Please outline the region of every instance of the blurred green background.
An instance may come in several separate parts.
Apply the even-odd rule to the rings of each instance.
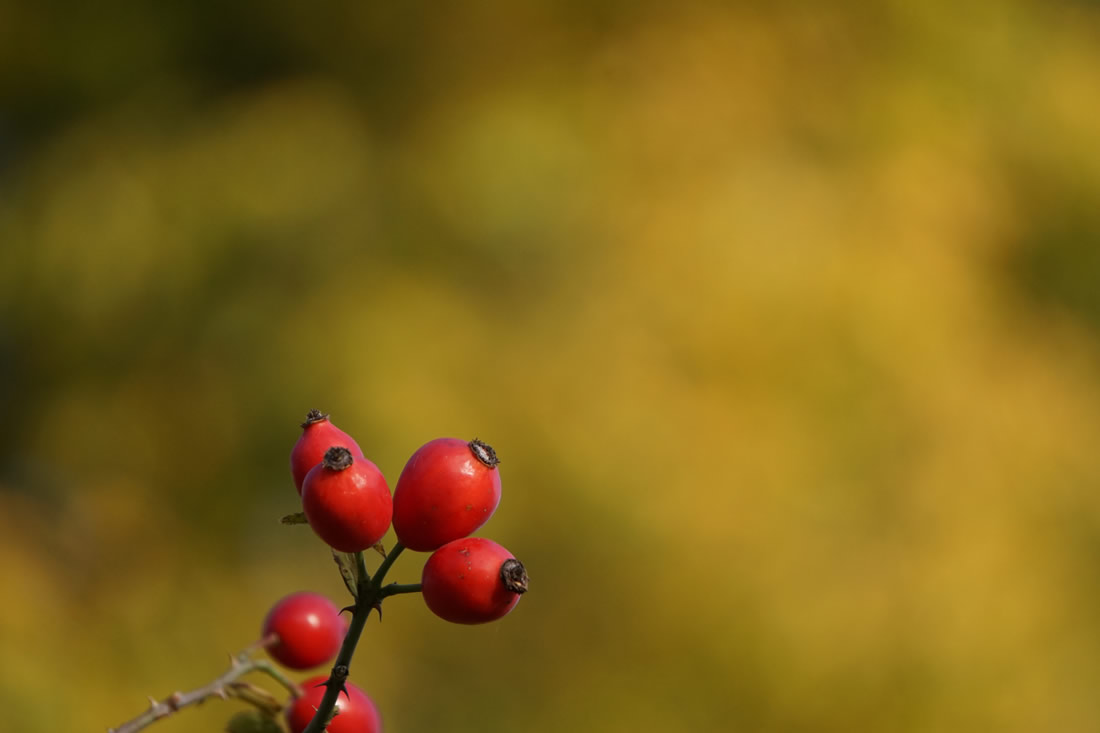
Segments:
[[[410,595],[388,600],[385,623],[368,625],[352,674],[377,700],[390,731],[1098,731],[1100,721],[1100,7],[1094,2],[679,3],[605,2],[79,4],[0,1],[0,578],[0,707],[7,730],[103,730],[140,712],[147,698],[202,685],[226,668],[226,654],[253,642],[269,604],[292,589],[345,594],[328,552],[307,528],[278,525],[297,504],[286,461],[307,409],[327,410],[394,482],[414,448],[436,436],[482,437],[502,455],[504,502],[484,530],[528,564],[533,590],[506,620],[482,627],[448,626]],[[216,731],[241,704],[214,702],[155,725],[163,731]],[[424,556],[411,553],[395,565],[394,580],[415,582]]]

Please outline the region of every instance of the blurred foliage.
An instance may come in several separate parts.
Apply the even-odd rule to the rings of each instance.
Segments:
[[[0,563],[8,594],[0,609],[0,696],[6,727],[18,731],[101,730],[139,712],[146,697],[201,685],[224,669],[225,654],[253,642],[269,603],[295,588],[345,594],[329,554],[307,529],[278,524],[297,507],[286,460],[308,408],[330,410],[393,482],[415,447],[436,436],[483,437],[502,455],[505,499],[484,533],[509,547],[529,566],[533,589],[510,617],[488,627],[454,628],[432,617],[414,596],[389,600],[384,625],[368,627],[352,676],[377,699],[391,731],[1096,731],[1100,725],[1100,587],[1100,208],[1100,10],[1094,2],[858,3],[632,3],[612,2],[418,4],[0,2],[0,400]],[[237,708],[214,703],[156,724],[160,731],[218,730]],[[399,561],[394,579],[415,581],[421,557]]]

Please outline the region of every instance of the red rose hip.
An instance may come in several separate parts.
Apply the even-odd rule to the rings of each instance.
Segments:
[[[482,538],[464,538],[445,544],[430,556],[422,571],[422,595],[427,606],[436,615],[445,620],[462,624],[479,624],[499,619],[510,612],[528,587],[528,577],[524,566],[506,549],[493,541]]]
[[[335,550],[352,553],[362,551],[376,544],[388,530],[392,515],[392,498],[387,484],[381,472],[372,462],[361,456],[354,456],[346,447],[336,446],[326,452],[322,461],[307,474],[303,483],[302,506],[310,526],[319,537]]]
[[[501,484],[496,453],[490,446],[476,439],[468,442],[452,438],[440,438],[426,443],[413,454],[402,471],[395,488],[393,523],[398,539],[405,547],[417,551],[432,551],[453,540],[468,536],[486,523],[498,506],[501,495]]]
[[[331,423],[328,415],[316,410],[311,410],[302,424],[303,432],[292,449],[290,463],[292,475],[297,491],[301,495],[304,478],[311,469],[321,462],[326,451],[332,446],[342,446],[348,448],[355,456],[363,456],[362,450],[352,437]]]
[[[283,665],[291,669],[310,669],[331,661],[338,652],[346,632],[346,626],[338,608],[331,600],[319,594],[305,591],[290,594],[278,601],[269,611],[262,626],[262,638],[275,637],[266,647],[270,656]]]
[[[371,698],[359,687],[348,681],[346,684],[348,695],[340,694],[336,704],[339,712],[325,730],[329,733],[379,733],[382,729],[381,718],[377,707]],[[302,682],[303,695],[292,701],[286,710],[285,717],[291,733],[302,733],[313,718],[327,688],[323,685],[327,680],[327,676],[317,676]]]

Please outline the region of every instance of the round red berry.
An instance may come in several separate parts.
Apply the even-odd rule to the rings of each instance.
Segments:
[[[307,415],[306,421],[302,423],[303,432],[292,449],[290,459],[291,472],[297,491],[301,495],[304,478],[311,469],[321,462],[326,451],[332,446],[342,446],[348,448],[355,456],[363,456],[362,450],[352,437],[331,423],[328,415],[312,409]]]
[[[338,652],[346,632],[346,623],[340,615],[340,611],[332,601],[320,594],[304,591],[290,594],[278,601],[269,611],[263,623],[262,638],[274,637],[267,645],[267,651],[277,661],[290,669],[310,669],[331,661]]]
[[[326,729],[328,733],[379,733],[382,729],[381,718],[377,707],[371,698],[359,687],[348,681],[346,685],[348,694],[340,693],[337,702],[338,713]],[[291,733],[301,733],[311,721],[327,688],[323,685],[327,680],[327,676],[317,676],[302,682],[303,695],[293,700],[286,711],[286,719]]]
[[[429,609],[443,620],[464,624],[479,624],[499,619],[510,612],[528,587],[528,577],[524,567],[508,550],[493,541],[482,538],[464,538],[445,544],[430,556],[422,571],[422,595]]]
[[[417,551],[432,551],[453,540],[468,536],[486,523],[497,508],[501,495],[501,484],[496,453],[490,446],[476,439],[468,442],[452,438],[440,438],[426,443],[413,454],[402,471],[395,488],[393,523],[398,539],[405,547]]]
[[[369,548],[379,541],[389,528],[392,515],[392,498],[387,484],[381,472],[372,462],[361,456],[355,456],[346,448],[338,446],[329,449],[321,462],[308,473],[303,483],[302,500],[304,512],[313,531],[329,545],[339,551],[353,553]]]

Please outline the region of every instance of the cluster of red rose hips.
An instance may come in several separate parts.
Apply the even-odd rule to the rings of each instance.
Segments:
[[[327,415],[315,410],[308,414],[301,434],[290,455],[291,472],[302,501],[302,510],[311,528],[328,546],[342,553],[359,553],[376,546],[392,524],[399,543],[390,554],[406,549],[432,553],[423,567],[419,589],[428,608],[442,619],[464,625],[494,621],[511,612],[529,583],[524,567],[508,550],[488,539],[468,537],[487,522],[500,503],[501,485],[496,452],[481,440],[435,439],[420,447],[406,463],[392,494],[380,470],[365,455],[354,439],[331,423]],[[341,649],[348,627],[334,602],[315,593],[301,592],[282,598],[268,613],[261,632],[271,658],[289,669],[311,669],[331,661]],[[360,688],[342,680],[336,715],[326,729],[332,733],[373,733],[382,729],[376,705]],[[301,733],[312,720],[332,679],[321,675],[303,682],[303,695],[292,701],[285,714],[291,733]]]
[[[307,523],[331,549],[356,603],[342,610],[326,597],[310,592],[294,592],[276,603],[264,619],[260,643],[231,658],[231,669],[211,683],[186,693],[175,692],[109,733],[135,733],[156,721],[212,697],[241,697],[259,709],[237,714],[228,725],[229,733],[267,733],[281,730],[276,718],[281,710],[292,733],[376,733],[382,729],[377,706],[363,690],[348,681],[350,660],[367,618],[389,595],[420,592],[431,612],[452,623],[475,624],[497,620],[510,612],[527,589],[528,579],[524,566],[495,541],[468,536],[486,523],[500,504],[501,486],[495,451],[484,442],[441,438],[422,445],[405,465],[392,495],[382,474],[351,437],[334,426],[325,414],[311,410],[290,456],[291,472],[302,502],[303,513],[283,518],[289,524]],[[404,549],[432,553],[424,565],[419,584],[381,584],[391,566]],[[336,659],[330,675],[315,676],[297,686],[275,666],[250,654],[261,645],[279,665],[294,670],[313,669]],[[292,693],[290,705],[239,678],[254,671],[265,672]],[[365,567],[364,550],[376,549],[385,557],[372,578]],[[387,556],[379,542],[392,523],[398,540]],[[345,609],[354,612],[349,623],[340,615]]]

